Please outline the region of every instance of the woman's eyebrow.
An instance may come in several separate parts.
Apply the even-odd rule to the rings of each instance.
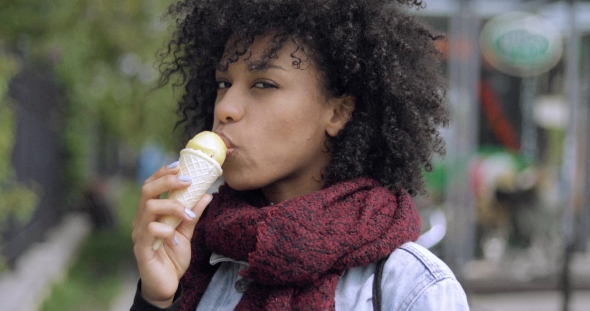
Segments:
[[[273,69],[277,70],[286,71],[287,71],[285,68],[280,66],[268,63],[252,63],[254,64],[249,64],[247,68],[248,71],[253,73],[262,72]],[[227,73],[227,68],[225,68],[221,67],[216,69],[215,73],[216,77],[217,75]]]
[[[262,64],[252,64],[248,66],[248,71],[253,72],[261,72],[266,71],[271,69],[275,69],[284,71],[288,71],[286,69],[280,66],[271,64],[269,63],[264,63]]]

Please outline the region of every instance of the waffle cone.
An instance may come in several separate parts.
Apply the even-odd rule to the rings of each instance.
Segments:
[[[168,196],[171,199],[175,199],[181,202],[186,208],[191,209],[197,202],[207,191],[216,180],[221,176],[223,171],[218,163],[201,151],[188,148],[184,148],[180,153],[179,166],[180,169],[178,175],[187,176],[191,177],[192,183],[188,188],[171,191]]]
[[[168,198],[180,201],[187,209],[191,209],[197,202],[207,191],[212,185],[222,174],[221,166],[214,160],[199,150],[195,150],[190,148],[185,148],[180,152],[179,167],[179,176],[189,176],[192,180],[191,185],[187,188],[170,191]],[[159,221],[176,228],[182,220],[174,216],[161,217]],[[157,239],[153,246],[153,250],[157,251],[163,243],[163,239]]]

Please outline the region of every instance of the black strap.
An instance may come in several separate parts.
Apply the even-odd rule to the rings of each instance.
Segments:
[[[388,256],[381,259],[377,264],[374,276],[373,289],[373,297],[372,302],[374,311],[381,311],[382,301],[382,296],[381,298],[382,290],[381,285],[382,277],[384,266],[389,257]]]

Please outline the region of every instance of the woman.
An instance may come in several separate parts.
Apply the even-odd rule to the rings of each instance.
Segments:
[[[187,0],[172,6],[170,11],[178,17],[178,28],[168,48],[174,59],[165,66],[164,79],[178,73],[186,90],[179,105],[187,139],[203,129],[211,129],[224,138],[230,150],[223,166],[225,183],[213,197],[205,195],[192,210],[185,210],[178,201],[159,199],[161,193],[189,186],[190,182],[178,173],[177,163],[160,169],[146,181],[141,193],[133,233],[134,249],[141,278],[132,310],[373,310],[468,310],[465,294],[449,268],[424,248],[412,243],[420,234],[420,220],[410,196],[423,191],[422,170],[431,170],[431,157],[445,150],[436,128],[447,123],[444,105],[444,85],[437,72],[439,56],[430,29],[403,13],[400,3],[421,5],[415,1],[340,0],[293,1],[239,0],[211,1]],[[176,215],[184,220],[176,230],[155,221],[163,215]],[[154,252],[151,247],[156,238],[165,238],[164,247]]]

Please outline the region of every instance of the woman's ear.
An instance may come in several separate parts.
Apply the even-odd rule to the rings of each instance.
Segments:
[[[355,106],[355,98],[352,96],[344,94],[343,96],[330,99],[328,104],[332,108],[331,113],[332,111],[331,117],[326,127],[326,132],[328,135],[333,137],[336,136],[339,131],[343,129],[347,122],[352,119],[352,114],[354,110]]]

